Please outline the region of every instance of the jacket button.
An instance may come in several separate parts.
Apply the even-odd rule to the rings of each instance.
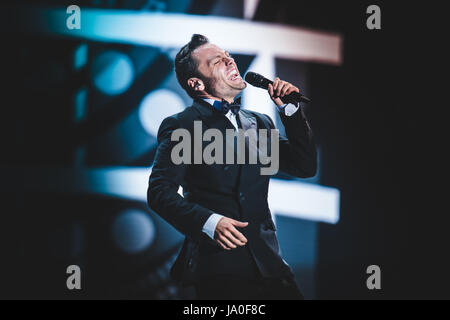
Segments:
[[[189,268],[192,268],[193,262],[191,257],[188,261],[188,264]]]

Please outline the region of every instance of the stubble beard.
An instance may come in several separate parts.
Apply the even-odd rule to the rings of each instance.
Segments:
[[[224,92],[219,92],[214,88],[218,87],[216,85],[218,81],[216,78],[205,78],[204,81],[206,92],[207,92],[216,97],[224,98],[221,96],[225,96],[228,95]],[[244,81],[242,81],[242,88],[240,88],[234,87],[229,84],[225,82],[223,84],[229,88],[229,95],[226,97],[231,97],[233,98],[238,95],[241,91],[247,87],[247,83]],[[235,93],[233,92],[231,91],[235,91]]]

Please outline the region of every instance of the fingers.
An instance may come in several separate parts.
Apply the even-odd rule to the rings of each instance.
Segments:
[[[285,93],[285,95],[288,95],[293,92],[298,92],[299,94],[299,89],[297,87],[293,86],[291,86]]]
[[[286,82],[281,80],[277,77],[276,77],[273,82],[273,91],[274,93],[272,97],[275,98],[276,98],[280,97],[282,90],[286,83]]]
[[[280,105],[282,103],[281,99],[278,98],[280,97],[275,96],[274,92],[274,88],[272,84],[269,84],[268,87],[268,91],[271,98],[277,105]]]
[[[223,235],[220,235],[219,238],[219,240],[223,242],[227,248],[229,248],[233,249],[237,247],[237,245],[233,244],[228,238]]]
[[[240,241],[240,242],[244,244],[248,241],[247,240],[243,234],[233,227],[229,229],[231,230],[230,231],[234,237]]]
[[[223,234],[218,236],[219,243],[225,247],[227,249],[234,249],[238,247],[236,246],[243,246],[247,243],[246,238],[242,236],[241,238],[245,239],[245,240],[242,241],[236,237],[230,232],[226,232]]]
[[[295,92],[299,92],[299,89],[290,83],[285,81],[280,80],[277,76],[274,80],[272,85],[269,84],[269,88],[268,88],[270,96],[274,98],[282,97],[291,93],[295,91]]]
[[[268,86],[268,91],[271,98],[273,97],[274,89],[273,90],[273,86],[274,85],[270,84]]]
[[[229,241],[230,240],[234,245],[241,246],[245,246],[246,242],[247,242],[245,237],[239,237],[231,231],[230,231],[225,234],[225,235]],[[239,234],[241,233],[239,232],[238,232]]]
[[[219,222],[216,228],[215,236],[215,240],[218,242],[221,247],[227,250],[233,249],[239,246],[245,246],[248,240],[243,236],[243,234],[236,229],[235,226],[240,227],[246,227],[248,224],[248,222],[243,222],[228,218],[223,217]]]
[[[248,222],[243,222],[232,219],[230,219],[230,221],[232,224],[233,225],[238,227],[242,227],[242,228],[247,226],[248,224]]]
[[[282,97],[286,95],[289,89],[290,90],[292,87],[292,85],[288,83],[284,83],[283,86],[280,91],[280,96]]]
[[[284,84],[278,86],[279,92],[279,94],[277,89],[278,96],[283,97],[295,91],[299,93],[299,89],[291,84],[287,82],[282,83]]]
[[[281,80],[277,77],[276,77],[273,82],[273,90],[275,98],[276,98],[280,97],[283,89],[285,88],[286,90],[289,88],[285,87],[291,84]]]
[[[274,83],[268,85],[268,92],[273,102],[279,107],[280,107],[284,104],[282,99],[281,98],[295,91],[295,92],[299,92],[299,89],[290,83],[285,81],[280,80],[277,76],[273,82]]]
[[[220,239],[216,239],[217,242],[221,245],[223,249],[228,250],[232,250],[226,246]]]
[[[276,96],[279,97],[280,97],[283,89],[286,85],[286,84],[281,81],[280,82],[278,85],[276,90],[275,91]]]
[[[232,221],[230,221],[232,225],[228,229],[238,240],[245,244],[248,240],[244,237],[242,233],[237,230],[234,226],[244,228],[242,227],[246,227],[248,224],[248,222],[243,222],[232,219],[229,219]]]

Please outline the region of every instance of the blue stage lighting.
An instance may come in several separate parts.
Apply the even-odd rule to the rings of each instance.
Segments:
[[[167,117],[184,110],[185,103],[181,97],[176,93],[170,90],[164,89],[158,89],[147,94],[142,101],[139,108],[139,119],[144,129],[150,134],[156,137],[161,122]]]
[[[137,209],[127,209],[117,216],[112,225],[112,232],[115,244],[123,251],[130,254],[134,254],[139,253],[149,248],[155,239],[155,227],[153,222],[147,213]]]
[[[93,82],[96,88],[101,92],[107,95],[117,95],[126,91],[130,86],[134,78],[134,69],[132,61],[127,55],[117,51],[106,51],[95,57],[92,68],[92,72]]]

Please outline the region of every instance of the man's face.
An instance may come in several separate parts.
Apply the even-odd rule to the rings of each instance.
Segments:
[[[205,86],[205,90],[210,94],[219,98],[233,98],[243,90],[247,85],[240,76],[238,69],[233,59],[228,52],[213,44],[208,43],[197,48],[192,54],[198,63],[198,70],[202,76]]]

